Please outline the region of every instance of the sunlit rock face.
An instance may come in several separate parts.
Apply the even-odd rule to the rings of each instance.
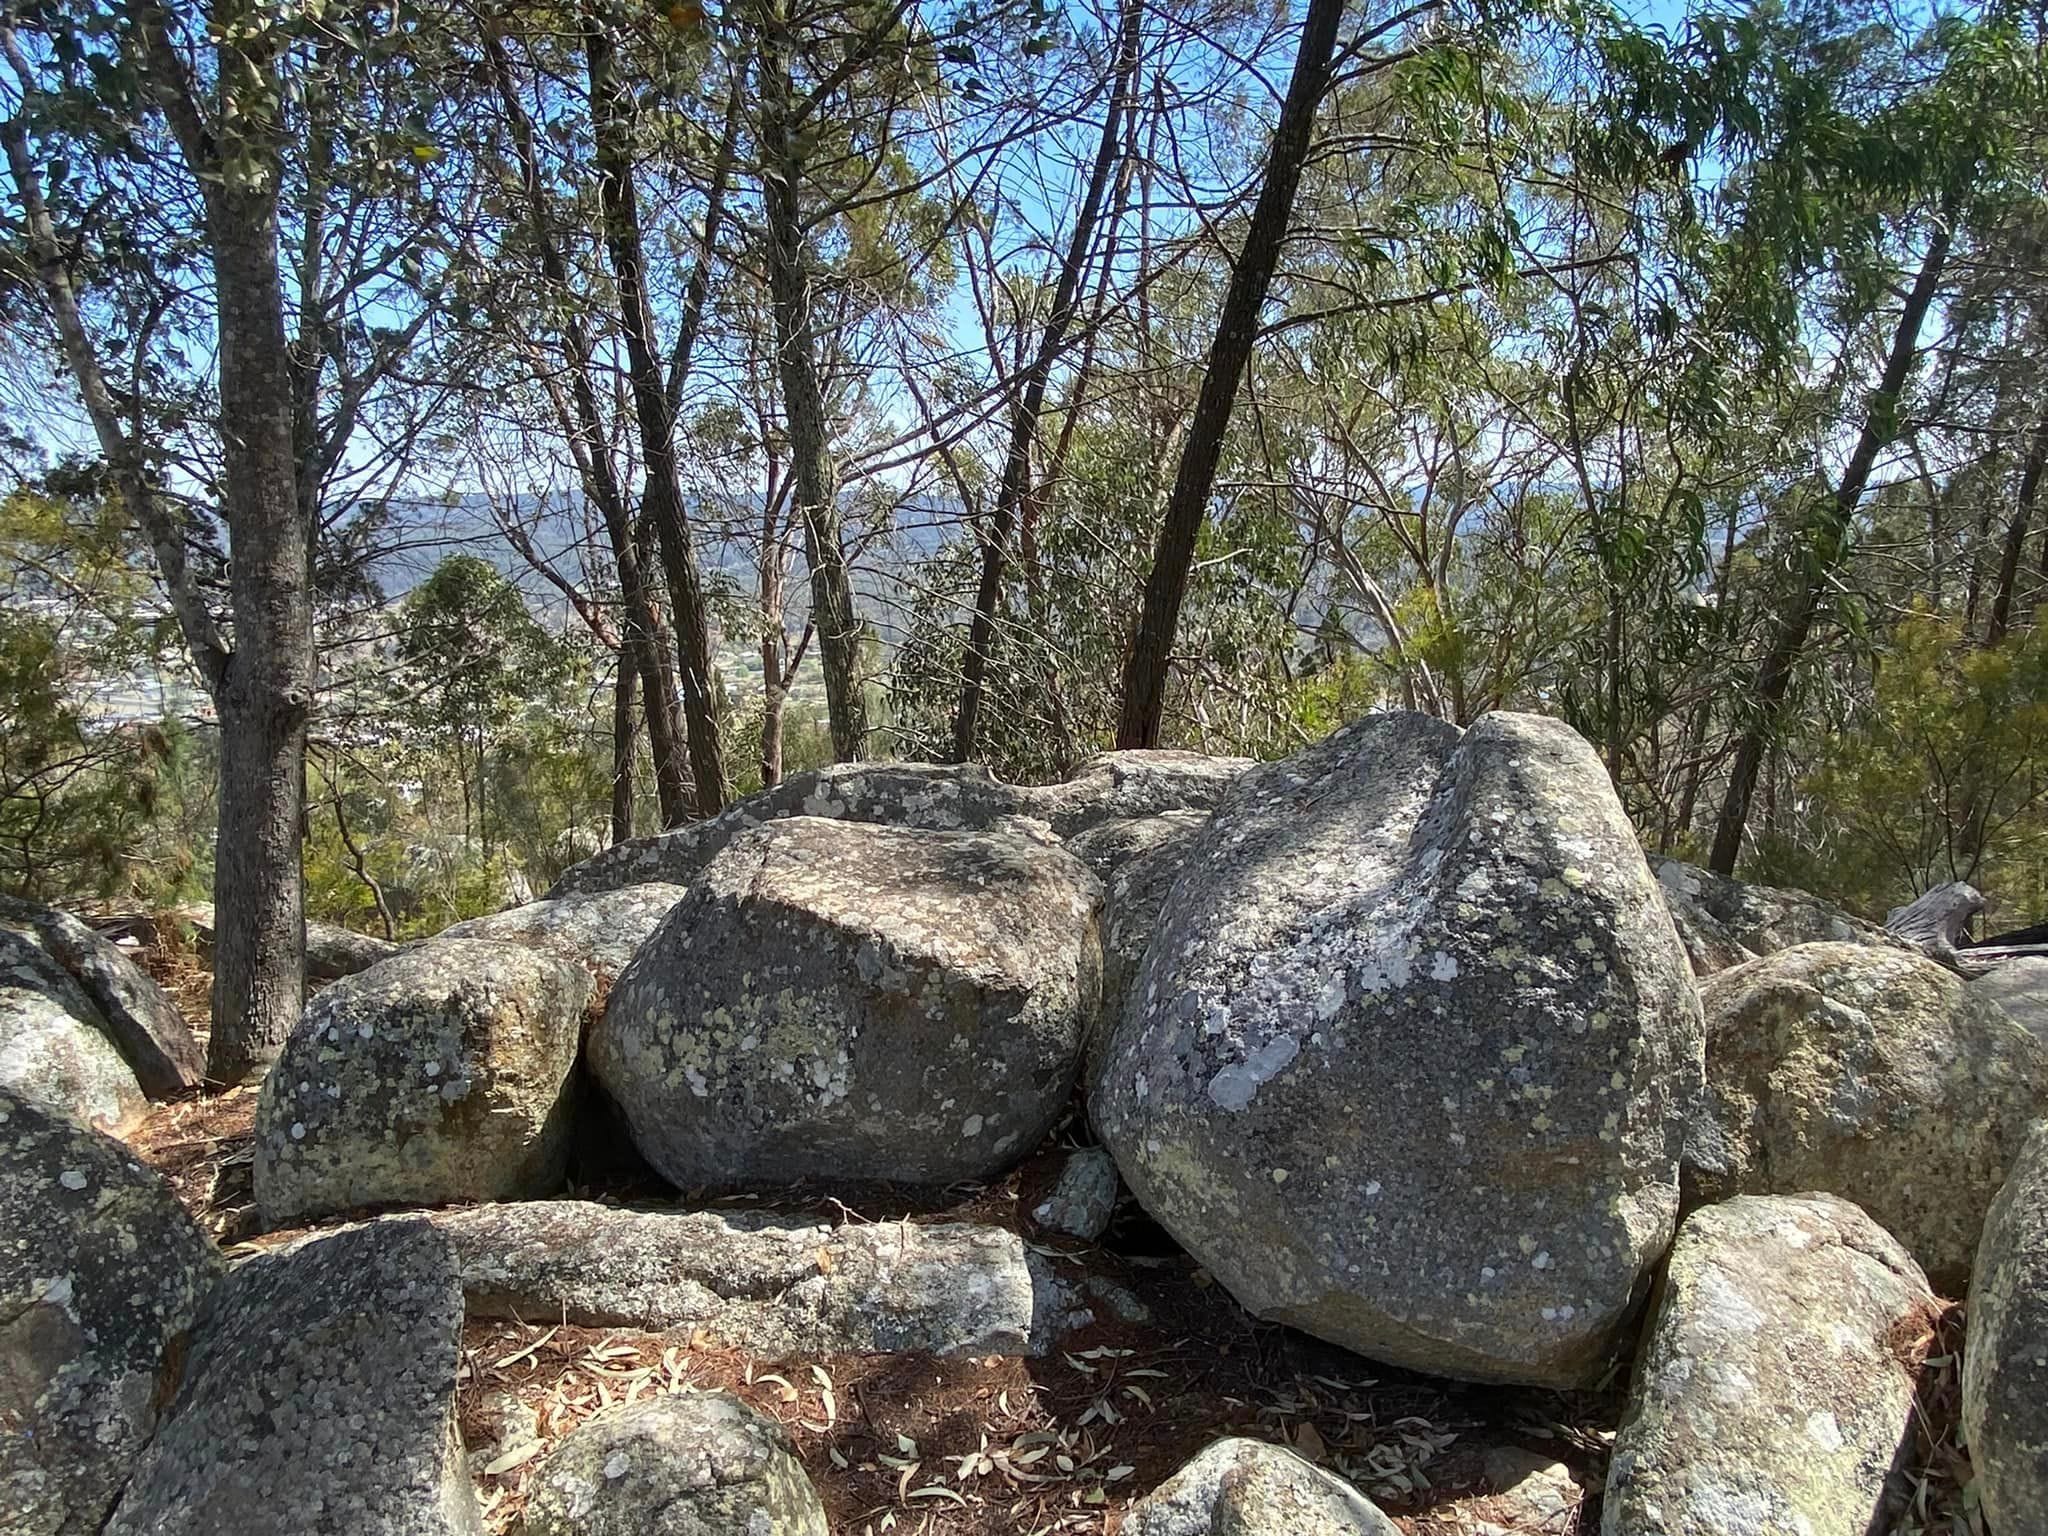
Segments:
[[[1590,746],[1559,721],[1497,713],[1466,732],[1426,716],[1396,713],[1362,720],[1292,759],[1246,772],[1187,858],[1094,1081],[1091,1113],[1136,1197],[1251,1310],[1379,1358],[1440,1374],[1563,1385],[1591,1379],[1675,1227],[1684,1125],[1702,1090],[1701,1020],[1686,957],[1626,816]]]
[[[1067,1103],[1077,1076],[1084,1033],[1100,1004],[1100,884],[1056,840],[1021,823],[982,832],[920,831],[809,816],[774,820],[740,835],[707,866],[615,984],[588,1053],[595,1074],[625,1115],[636,1144],[659,1172],[683,1188],[770,1188],[795,1182],[935,1186],[995,1176],[1035,1147]]]

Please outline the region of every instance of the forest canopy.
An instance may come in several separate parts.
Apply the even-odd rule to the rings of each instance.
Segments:
[[[1218,0],[616,0],[575,5],[0,0],[0,888],[41,898],[220,903],[216,1015],[249,1019],[248,1061],[297,1014],[297,961],[278,949],[304,913],[402,937],[531,896],[575,860],[835,758],[974,760],[1013,780],[1051,780],[1116,744],[1279,757],[1371,709],[1418,709],[1464,725],[1497,708],[1559,715],[1595,744],[1648,850],[1823,893],[1872,915],[1952,878],[1983,889],[1995,924],[2036,922],[2048,904],[2048,505],[2048,58],[2039,6],[1400,4]]]

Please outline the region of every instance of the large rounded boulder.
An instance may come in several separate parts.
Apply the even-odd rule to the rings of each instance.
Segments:
[[[750,829],[715,857],[617,981],[590,1043],[590,1062],[652,1166],[683,1188],[760,1188],[814,1180],[935,1186],[996,1175],[1040,1141],[1068,1100],[1101,984],[1100,885],[1058,844],[1019,831],[937,832],[795,816]]]
[[[84,1536],[99,1532],[158,1422],[190,1331],[226,1265],[159,1176],[135,1160],[120,1143],[0,1088],[0,1529],[18,1536]]]
[[[0,1088],[11,1089],[33,1104],[86,1125],[120,1134],[134,1128],[148,1111],[148,1102],[133,1071],[109,1039],[106,1019],[72,976],[34,939],[0,926]]]
[[[1824,943],[1796,946],[1711,976],[1700,985],[1707,1030],[1707,1100],[1687,1148],[1688,1197],[1705,1202],[1739,1194],[1831,1193],[1854,1202],[1906,1246],[1939,1289],[1961,1295],[1986,1215],[2035,1118],[2048,1112],[2048,1048],[1954,974],[1924,956],[1858,943]]]
[[[1590,1380],[1675,1227],[1683,1127],[1701,1091],[1700,1022],[1686,959],[1629,823],[1589,745],[1558,721],[1505,713],[1464,731],[1423,715],[1369,717],[1290,760],[1248,772],[1185,863],[1095,1080],[1092,1115],[1136,1197],[1251,1310],[1375,1357],[1445,1375],[1563,1385]]]
[[[1736,1532],[1855,1536],[1890,1529],[1891,1473],[1909,1439],[1916,1373],[1939,1310],[1924,1276],[1900,1245],[1853,1205],[1823,1194],[1799,1197],[1742,1197],[1695,1212],[1681,1227],[1650,1311],[1627,1410],[1617,1434],[1604,1503],[1602,1536],[1730,1536]]]
[[[267,1225],[367,1206],[520,1198],[552,1193],[564,1174],[573,1095],[568,1091],[592,980],[584,969],[558,956],[482,939],[446,939],[411,949],[330,986],[313,999],[262,1085],[257,1105],[254,1174],[256,1202]]]
[[[1988,1215],[1970,1287],[1963,1387],[1963,1424],[1982,1502],[1991,1527],[2002,1536],[2028,1536],[2048,1529],[2048,1123],[2032,1132]]]

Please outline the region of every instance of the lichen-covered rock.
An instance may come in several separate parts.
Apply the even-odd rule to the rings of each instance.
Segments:
[[[540,949],[580,964],[603,985],[616,978],[685,892],[682,886],[656,882],[591,894],[545,899],[453,925],[436,936],[435,942],[460,938],[487,939]]]
[[[18,899],[0,897],[0,928],[8,929],[46,951],[77,983],[94,1005],[111,1041],[132,1070],[143,1092],[152,1098],[167,1097],[197,1087],[204,1079],[204,1054],[170,996],[133,960],[75,915]]]
[[[1669,913],[1687,953],[1688,961],[1695,978],[1708,976],[1758,957],[1740,942],[1726,924],[1699,902],[1685,895],[1683,883],[1693,872],[1692,867],[1668,860],[1658,866],[1660,889],[1664,892]]]
[[[1209,823],[1211,813],[1186,811],[1104,823],[1073,838],[1067,846],[1104,881],[1103,933],[1104,945],[1103,1003],[1095,1026],[1090,1030],[1084,1054],[1084,1081],[1092,1082],[1111,1035],[1126,1008],[1146,950],[1159,926],[1166,902],[1184,864]]]
[[[193,1223],[162,1178],[131,1157],[121,1144],[0,1088],[0,1528],[16,1536],[96,1536],[157,1421],[159,1405],[178,1377],[178,1358],[204,1297],[226,1268],[213,1244]]]
[[[1758,957],[1810,942],[1852,942],[1911,952],[1913,944],[1804,891],[1747,884],[1670,858],[1657,862],[1658,880],[1681,928],[1712,935],[1717,947],[1727,939]]]
[[[605,891],[643,882],[689,883],[737,836],[765,823],[796,815],[935,831],[982,831],[1002,819],[1026,814],[1024,791],[996,780],[980,765],[855,762],[836,764],[798,776],[737,802],[708,820],[652,836],[624,841],[567,870],[547,893],[550,898]]]
[[[780,1426],[723,1392],[662,1395],[604,1412],[574,1429],[537,1465],[528,1485],[523,1536],[827,1536],[824,1508]]]
[[[423,1222],[373,1224],[245,1262],[216,1287],[200,1321],[176,1396],[106,1530],[106,1536],[276,1536],[473,1536],[482,1529],[455,1419],[463,1299],[444,1240]]]
[[[1290,760],[1246,773],[1183,870],[1096,1079],[1091,1113],[1134,1195],[1251,1310],[1376,1357],[1441,1374],[1571,1385],[1592,1378],[1676,1222],[1683,1127],[1700,1094],[1700,1014],[1684,956],[1629,824],[1592,749],[1560,722],[1497,713],[1465,732],[1425,716],[1371,716]]]
[[[1246,1438],[1227,1438],[1213,1443],[1150,1494],[1131,1505],[1119,1529],[1122,1536],[1399,1536],[1397,1527],[1355,1488],[1282,1447]]]
[[[1106,822],[1184,810],[1206,811],[1218,803],[1250,761],[1174,751],[1127,751],[1098,754],[1067,783],[1033,787],[1004,784],[979,765],[872,762],[841,763],[798,776],[740,801],[706,821],[614,845],[566,871],[547,894],[551,898],[605,891],[644,882],[688,883],[739,834],[764,823],[797,815],[930,831],[985,831],[1016,817],[1044,821],[1061,837],[1075,836]]]
[[[723,1346],[771,1358],[831,1354],[917,1352],[943,1356],[1035,1353],[1042,1346],[1049,1305],[1056,1303],[1018,1236],[1000,1228],[958,1224],[875,1223],[832,1227],[759,1213],[642,1211],[565,1200],[499,1204],[434,1214],[430,1219],[449,1239],[472,1317],[562,1318],[577,1325],[700,1332]]]
[[[1963,1424],[1978,1489],[1990,1528],[2000,1536],[2039,1536],[2048,1530],[2048,1123],[2032,1132],[1987,1217],[1970,1287],[1963,1384]]]
[[[1033,1212],[1033,1218],[1041,1228],[1093,1242],[1110,1226],[1121,1184],[1112,1156],[1098,1145],[1078,1149],[1067,1157],[1052,1192]]]
[[[14,1090],[29,1102],[87,1125],[118,1133],[132,1128],[146,1113],[149,1105],[133,1072],[109,1040],[105,1020],[71,975],[35,941],[0,927],[0,1087]]]
[[[1707,1029],[1707,1098],[1687,1146],[1688,1200],[1709,1202],[1735,1194],[1831,1193],[1854,1202],[1907,1247],[1937,1286],[1958,1295],[1966,1281],[1985,1215],[2034,1119],[2048,1112],[2048,1049],[1968,988],[1961,979],[1921,954],[1833,942],[1794,947],[1721,973],[1700,984]]]
[[[1209,811],[1222,802],[1253,760],[1170,750],[1120,750],[1091,756],[1069,782],[1024,790],[1021,814],[1046,821],[1060,837],[1071,837],[1110,821],[1154,816],[1175,811]]]
[[[761,1188],[808,1180],[936,1186],[994,1176],[1036,1145],[1068,1102],[1086,1028],[1100,1001],[1099,884],[1057,844],[1003,831],[945,834],[796,816],[747,831],[711,863],[618,980],[589,1046],[592,1069],[625,1115],[636,1145],[659,1172],[683,1188]]]
[[[452,939],[421,946],[332,985],[314,998],[262,1084],[256,1113],[255,1196],[264,1221],[274,1227],[298,1218],[380,1204],[521,1198],[552,1192],[563,1176],[570,1113],[568,1086],[592,981],[587,971],[553,955],[480,939]]]
[[[2044,1043],[2048,1043],[2048,954],[2007,958],[1967,983],[1973,994],[1997,1004],[2018,1024]]]
[[[1881,1529],[1891,1470],[1908,1435],[1916,1373],[1938,1309],[1925,1278],[1900,1245],[1853,1205],[1829,1196],[1739,1198],[1695,1212],[1682,1224],[1652,1306],[1629,1403],[1615,1442],[1604,1502],[1603,1536],[1860,1536]]]

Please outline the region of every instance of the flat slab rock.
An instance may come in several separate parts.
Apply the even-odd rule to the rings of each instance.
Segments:
[[[1789,1194],[1821,1190],[1854,1202],[1903,1244],[1946,1294],[1962,1294],[1989,1206],[2036,1118],[2048,1113],[2048,1048],[1953,973],[1921,954],[1844,942],[1795,946],[1709,977],[1700,986],[1707,1031],[1707,1097],[1687,1144],[1687,1200],[1696,1204],[1738,1194]]]
[[[266,1223],[277,1227],[298,1218],[384,1204],[429,1205],[464,1199],[522,1198],[552,1193],[564,1175],[572,1097],[567,1090],[593,980],[585,970],[553,954],[482,939],[444,939],[413,948],[329,987],[314,997],[261,1086],[256,1114],[255,1199]]]
[[[96,1536],[157,1422],[160,1401],[177,1378],[176,1359],[210,1289],[226,1271],[217,1249],[192,1221],[162,1178],[133,1158],[122,1144],[0,1089],[0,1528],[14,1536]]]
[[[0,926],[0,1085],[49,1111],[116,1134],[134,1127],[148,1111],[148,1102],[133,1072],[109,1039],[107,1023],[78,983],[37,941]]]
[[[1042,1353],[1062,1293],[1013,1232],[961,1224],[882,1223],[833,1227],[748,1213],[633,1211],[566,1199],[484,1206],[428,1217],[448,1241],[472,1316],[566,1319],[575,1324],[643,1329],[700,1328],[718,1343],[765,1356],[908,1352],[950,1356]]]
[[[13,898],[0,898],[0,925],[39,945],[70,974],[94,1005],[105,1032],[150,1098],[164,1098],[199,1086],[204,1079],[204,1054],[173,1000],[134,960],[80,919],[64,911]]]
[[[2005,958],[1967,983],[1972,993],[1999,1005],[2014,1021],[2048,1045],[2048,955]]]
[[[1991,1528],[2001,1536],[2035,1536],[2048,1529],[2048,1123],[2034,1130],[1988,1214],[1970,1290],[1963,1387],[1963,1420],[1979,1492]]]
[[[1090,1114],[1137,1200],[1251,1310],[1375,1358],[1438,1374],[1568,1387],[1593,1380],[1677,1221],[1679,1157],[1702,1077],[1700,1015],[1686,960],[1629,822],[1593,749],[1561,722],[1527,715],[1489,714],[1468,732],[1419,714],[1370,716],[1289,760],[1249,770],[1188,854],[1093,1083]]]
[[[1347,1483],[1282,1447],[1241,1437],[1216,1441],[1125,1513],[1119,1536],[1399,1536],[1399,1530],[1372,1502]]]
[[[216,1290],[198,1328],[178,1392],[106,1530],[106,1536],[380,1536],[472,1536],[483,1529],[456,1424],[456,1383],[464,1302],[446,1241],[422,1221],[375,1223],[240,1264]]]
[[[1100,884],[1053,839],[1008,830],[936,832],[795,816],[756,827],[737,838],[705,869],[615,984],[589,1043],[588,1064],[626,1118],[635,1144],[658,1171],[681,1189],[771,1189],[802,1181],[935,1187],[997,1176],[1039,1142],[1070,1100],[1086,1032],[1101,1004]]]
[[[536,1467],[529,1483],[522,1536],[828,1536],[823,1505],[781,1427],[724,1392],[670,1394],[604,1412],[574,1429]]]
[[[1915,1377],[1938,1308],[1924,1276],[1902,1247],[1852,1204],[1827,1196],[1738,1198],[1694,1213],[1682,1224],[1652,1305],[1630,1401],[1616,1438],[1604,1503],[1602,1536],[1861,1536],[1885,1528],[1880,1518],[1894,1493],[1888,1477],[1909,1433]]]

